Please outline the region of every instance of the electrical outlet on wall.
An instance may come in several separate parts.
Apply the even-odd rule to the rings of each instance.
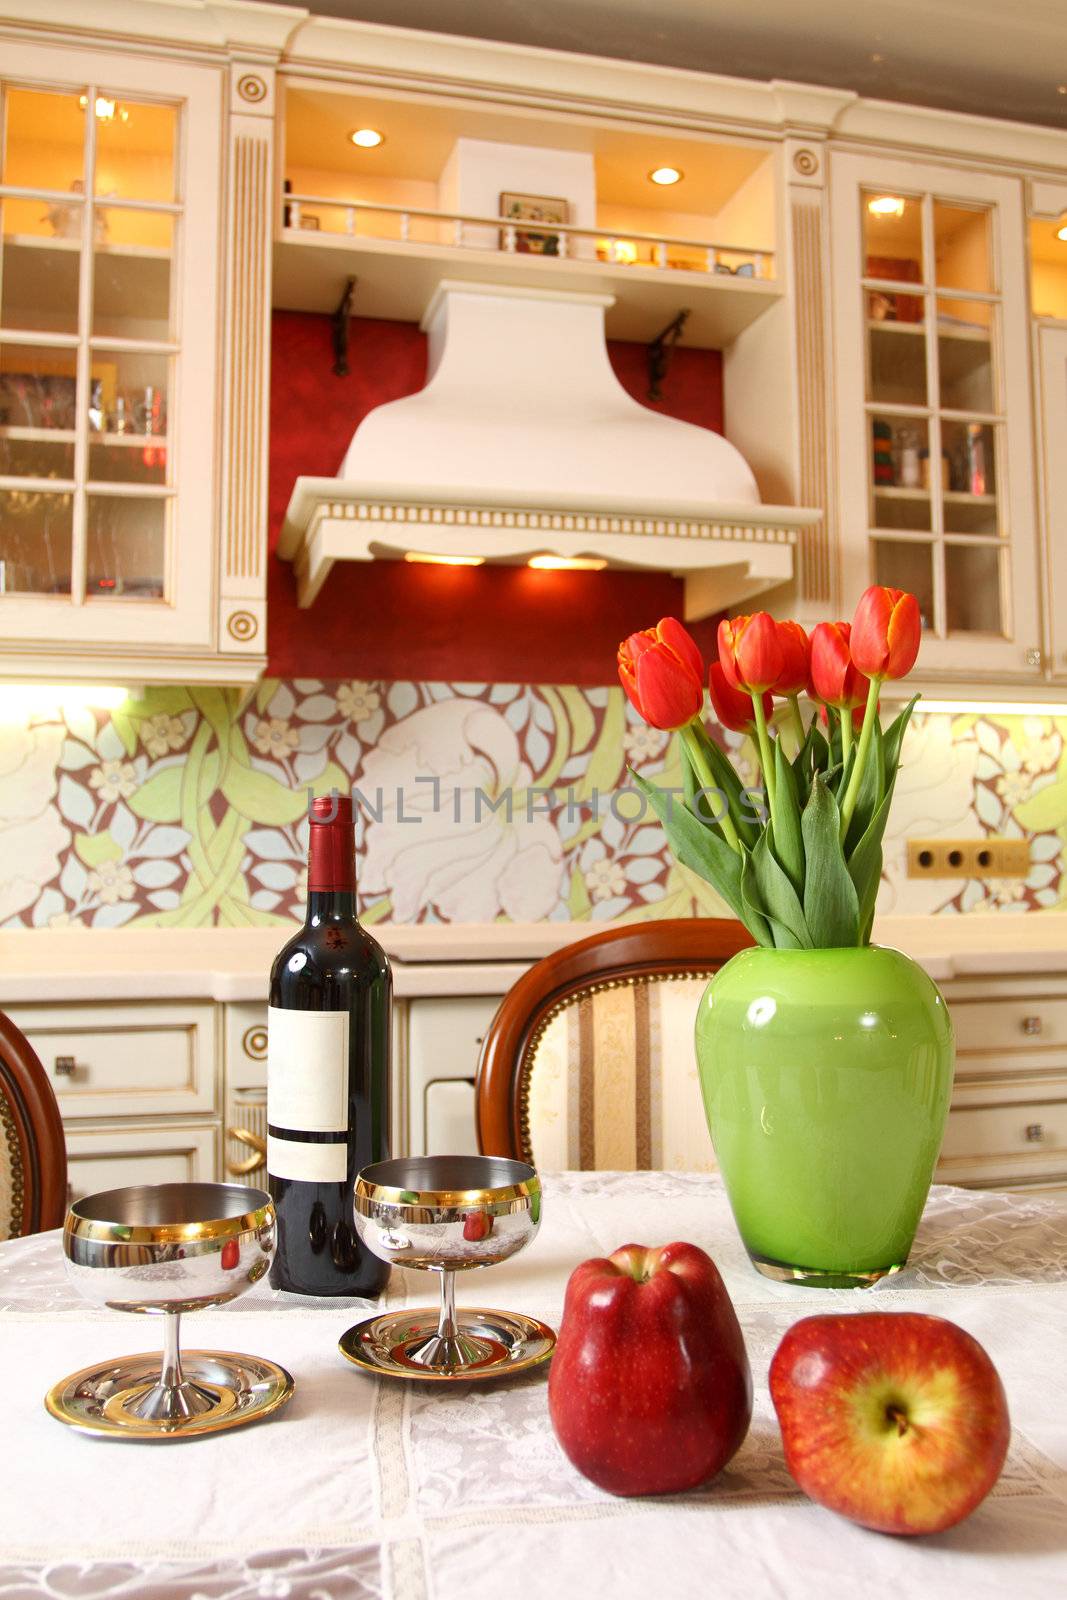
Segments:
[[[968,839],[908,839],[907,844],[907,870],[909,878],[1026,878],[1030,870],[1030,849],[1028,840],[991,837]]]

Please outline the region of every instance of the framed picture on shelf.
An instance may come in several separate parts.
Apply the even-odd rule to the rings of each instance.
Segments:
[[[499,205],[501,217],[515,227],[515,252],[556,256],[560,254],[560,235],[544,227],[530,228],[517,224],[566,224],[569,220],[569,204],[566,199],[505,192],[501,192]],[[507,233],[501,229],[500,248],[507,249]]]

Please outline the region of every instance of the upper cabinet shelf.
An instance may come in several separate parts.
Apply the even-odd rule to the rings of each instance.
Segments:
[[[776,256],[775,156],[767,145],[590,125],[585,120],[542,120],[435,100],[415,105],[403,98],[369,97],[292,79],[284,94],[285,195],[279,197],[274,260],[274,304],[287,310],[335,311],[350,277],[358,278],[354,309],[363,316],[420,321],[441,279],[611,294],[615,302],[607,314],[608,337],[648,341],[685,308],[685,343],[714,348],[728,345],[783,295]],[[508,151],[509,189],[500,188],[501,149]],[[372,147],[353,143],[353,133],[381,136]]]

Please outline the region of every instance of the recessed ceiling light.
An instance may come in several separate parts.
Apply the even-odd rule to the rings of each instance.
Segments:
[[[684,175],[681,170],[671,166],[661,166],[648,173],[649,180],[661,186],[671,186],[681,181]]]
[[[1056,224],[1055,233],[1056,238],[1061,241],[1067,242],[1067,211],[1060,215]]]
[[[349,133],[349,140],[358,148],[371,149],[380,146],[384,141],[384,135],[378,130],[371,128],[360,128]]]
[[[899,218],[904,214],[905,202],[903,198],[892,196],[884,195],[874,197],[868,201],[868,212],[874,216]]]

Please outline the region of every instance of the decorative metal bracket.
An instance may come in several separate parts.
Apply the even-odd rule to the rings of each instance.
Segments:
[[[683,331],[690,313],[689,309],[682,309],[648,346],[647,351],[648,375],[649,379],[648,398],[652,401],[661,401],[663,397],[661,385],[667,373],[673,351]]]
[[[349,320],[354,313],[354,295],[358,280],[351,276],[347,281],[346,288],[338,306],[332,317],[332,335],[334,354],[333,373],[339,376],[345,376],[349,374],[348,355]]]

